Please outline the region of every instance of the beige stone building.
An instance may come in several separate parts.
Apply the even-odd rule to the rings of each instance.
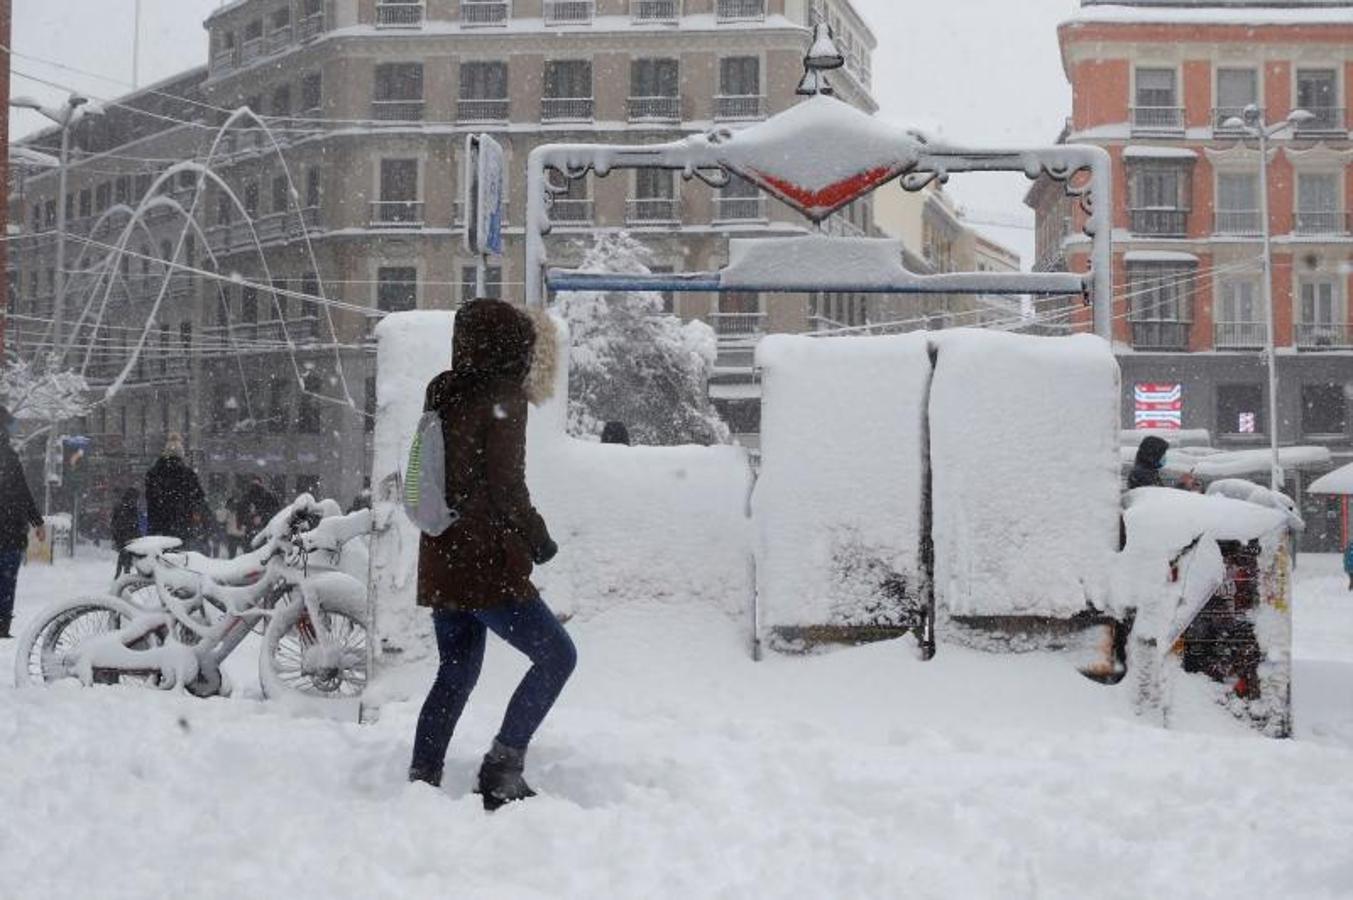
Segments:
[[[235,277],[233,282],[175,273],[153,322],[151,370],[98,410],[85,428],[120,448],[119,470],[145,463],[167,430],[183,430],[215,493],[225,493],[254,473],[264,474],[280,492],[310,486],[342,498],[361,488],[369,458],[364,432],[375,403],[366,340],[379,313],[415,308],[451,308],[473,292],[473,259],[463,249],[462,168],[466,134],[487,131],[506,146],[510,172],[521,175],[528,152],[546,142],[660,142],[716,127],[739,128],[792,106],[812,23],[830,22],[848,63],[831,77],[838,97],[872,113],[870,62],[876,38],[846,0],[238,0],[209,17],[207,66],[127,98],[78,135],[70,233],[91,228],[112,206],[139,203],[155,176],[178,159],[202,160],[223,179],[197,196],[195,173],[177,174],[164,189],[191,211],[196,225],[178,248],[182,217],[160,208],[133,240],[137,255],[122,264],[129,302],[107,316],[123,331],[104,330],[99,379],[112,379],[122,335],[135,336],[165,269],[157,257]],[[553,206],[552,258],[575,260],[596,229],[626,229],[649,246],[653,270],[715,269],[726,260],[729,237],[791,234],[806,229],[800,216],[743,184],[718,190],[662,172],[630,172],[578,180]],[[805,296],[683,294],[668,299],[674,313],[709,320],[720,336],[719,383],[749,381],[752,345],[762,332],[806,330],[823,301]],[[40,320],[50,305],[52,174],[25,181],[15,221],[37,208],[31,252],[16,261],[19,304]],[[521,295],[525,178],[510,181],[506,256],[490,272],[488,294]],[[835,216],[827,228],[843,235],[872,232],[871,204],[863,201]],[[745,393],[731,390],[724,409],[738,431],[755,425]],[[240,106],[264,116],[268,131],[243,117],[217,143],[216,128]],[[73,280],[69,305],[77,311],[86,301]],[[48,148],[55,138],[47,133],[31,143]]]

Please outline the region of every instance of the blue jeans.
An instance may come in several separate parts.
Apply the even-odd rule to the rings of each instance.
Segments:
[[[424,772],[440,772],[453,732],[479,676],[486,645],[486,634],[489,629],[529,658],[532,664],[510,699],[497,740],[508,747],[523,751],[555,702],[576,665],[576,650],[570,637],[543,601],[539,599],[481,611],[435,610],[432,616],[441,665],[420,713],[414,743],[412,767]]]
[[[21,550],[2,550],[0,554],[0,625],[6,625],[11,621],[13,610],[18,573],[25,553]]]

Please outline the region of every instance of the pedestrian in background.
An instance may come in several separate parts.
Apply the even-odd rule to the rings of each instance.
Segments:
[[[180,538],[185,547],[204,546],[206,531],[211,515],[204,492],[197,475],[184,459],[184,447],[182,437],[177,433],[169,433],[164,450],[145,476],[145,496],[150,534]]]
[[[1161,471],[1169,444],[1164,439],[1153,435],[1144,438],[1140,443],[1132,470],[1128,479],[1128,489],[1152,486],[1163,486]]]
[[[127,544],[141,536],[140,492],[134,487],[128,487],[124,491],[114,509],[110,523],[110,530],[114,546],[118,553],[115,579],[132,570],[132,555],[125,550]]]
[[[0,639],[9,638],[19,569],[27,548],[29,527],[35,528],[39,541],[46,542],[47,536],[42,516],[29,488],[23,468],[17,453],[11,445],[11,440],[17,430],[17,421],[4,406],[0,406],[0,507]]]

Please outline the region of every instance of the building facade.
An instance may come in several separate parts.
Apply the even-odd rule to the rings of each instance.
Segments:
[[[156,256],[219,273],[221,279],[176,273],[156,314],[155,341],[166,341],[149,406],[103,404],[87,428],[153,452],[164,430],[184,430],[214,492],[227,492],[252,474],[263,474],[280,490],[314,487],[330,497],[351,497],[369,474],[369,425],[375,409],[369,331],[381,314],[410,309],[451,309],[474,293],[474,259],[463,247],[462,175],[466,134],[487,132],[504,144],[510,172],[520,173],[532,148],[550,142],[662,142],[717,127],[740,128],[794,105],[811,24],[830,22],[848,63],[832,77],[838,97],[872,113],[870,59],[876,40],[847,0],[236,0],[207,19],[209,58],[203,69],[124,99],[97,127],[117,133],[86,135],[70,177],[77,231],[120,203],[138,204],[154,179],[176,160],[196,160],[213,173],[177,172],[164,190],[191,212],[194,224],[178,247],[182,218],[162,208],[163,228],[133,229],[146,246],[124,264],[120,281],[158,289]],[[718,191],[663,171],[574,179],[552,205],[551,259],[576,261],[596,230],[627,230],[647,245],[653,271],[717,268],[726,262],[730,237],[786,235],[806,230],[803,218],[747,185],[734,183]],[[751,347],[762,333],[810,328],[809,296],[677,294],[667,300],[672,313],[711,322],[720,338],[718,385],[751,381]],[[32,251],[12,266],[31,292],[18,291],[18,308],[43,323],[55,177],[30,178],[12,209],[33,212]],[[522,294],[525,178],[510,180],[505,255],[488,273],[487,294],[512,298]],[[871,205],[865,200],[837,214],[829,228],[860,235],[872,229]],[[743,391],[720,403],[731,420],[752,417]],[[121,347],[115,335],[101,377],[110,380]],[[130,299],[122,335],[146,319]],[[238,114],[222,135],[217,129],[243,106],[264,119]],[[155,107],[154,117],[133,112],[139,106]],[[194,344],[178,361],[172,350]]]
[[[1353,456],[1348,407],[1353,381],[1353,330],[1349,316],[1353,245],[1349,90],[1353,90],[1353,2],[1102,2],[1083,0],[1081,9],[1058,29],[1064,69],[1073,89],[1073,109],[1061,140],[1107,148],[1114,163],[1114,339],[1124,377],[1123,427],[1138,425],[1137,393],[1154,398],[1178,392],[1180,427],[1208,429],[1221,448],[1265,447],[1274,427],[1282,444],[1327,444],[1339,465]],[[1026,201],[1037,211],[1038,267],[1086,269],[1088,244],[1078,233],[1083,220],[1057,185],[1037,183]],[[1253,104],[1271,124],[1304,110],[1272,140],[1267,167],[1268,221],[1273,246],[1271,284],[1279,379],[1278,422],[1270,422],[1264,347],[1269,333],[1262,275],[1261,161],[1257,141],[1247,136],[1239,118]],[[1303,496],[1302,486],[1319,473],[1288,473],[1288,489],[1300,497],[1308,520],[1307,546],[1333,550],[1338,535],[1335,509],[1322,498]]]

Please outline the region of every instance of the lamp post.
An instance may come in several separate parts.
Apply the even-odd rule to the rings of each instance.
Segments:
[[[50,367],[54,372],[58,365],[64,321],[64,307],[66,280],[65,264],[67,183],[70,129],[81,118],[82,108],[89,101],[81,95],[72,93],[62,106],[53,108],[26,97],[16,97],[9,100],[10,106],[34,110],[60,127],[61,139],[58,172],[57,235],[53,307],[52,346],[49,356]],[[51,485],[47,470],[53,457],[53,444],[56,439],[56,422],[49,424],[46,455],[44,462],[44,513],[50,513]]]
[[[1269,215],[1268,144],[1270,139],[1287,129],[1315,119],[1314,114],[1302,109],[1293,110],[1283,121],[1271,125],[1263,121],[1262,112],[1256,104],[1249,104],[1243,109],[1241,117],[1230,117],[1223,123],[1224,127],[1239,130],[1258,139],[1260,152],[1260,208],[1263,248],[1262,254],[1263,290],[1267,320],[1266,331],[1266,349],[1269,403],[1269,429],[1271,457],[1270,487],[1275,491],[1280,491],[1284,482],[1279,453],[1278,382],[1275,343],[1275,317],[1272,284],[1271,225]]]

